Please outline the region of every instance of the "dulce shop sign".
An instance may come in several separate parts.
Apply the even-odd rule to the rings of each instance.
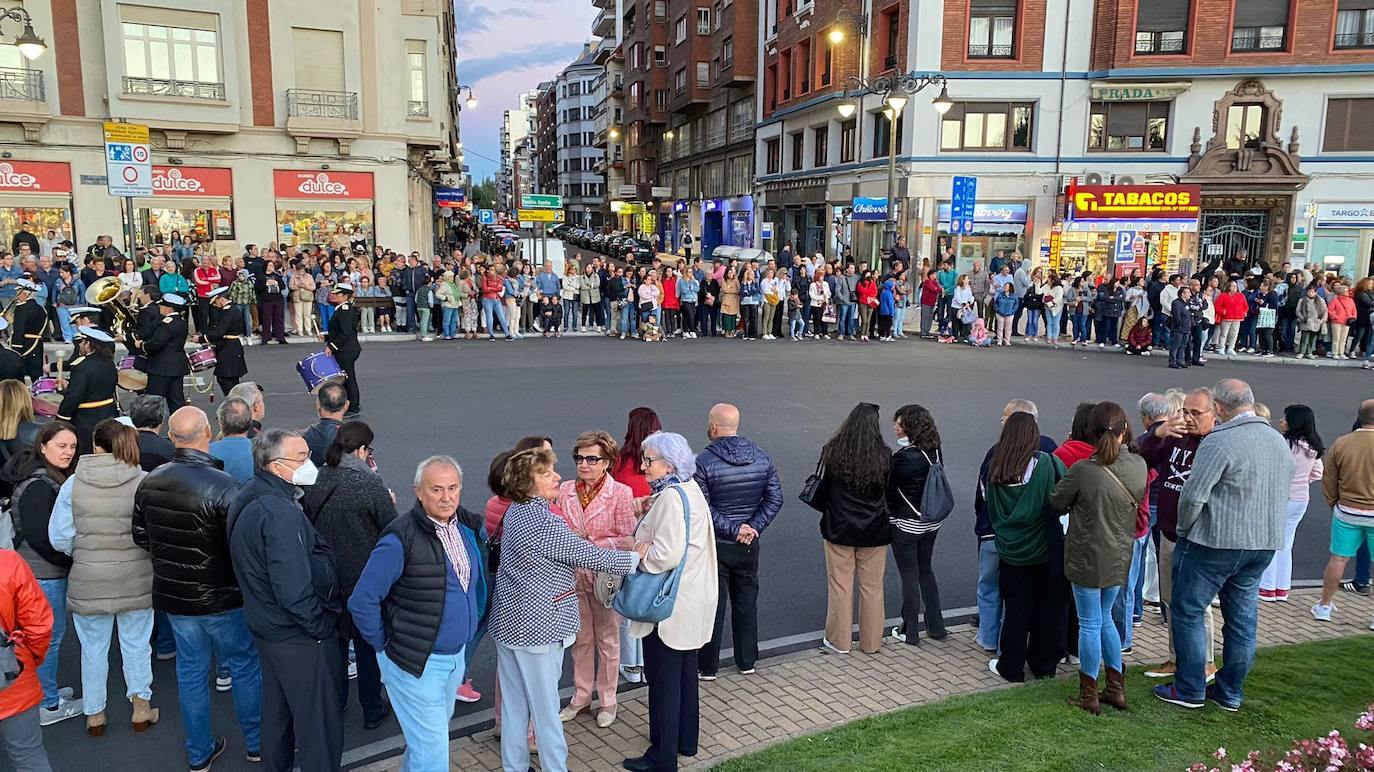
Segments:
[[[159,197],[222,197],[227,198],[232,196],[232,171],[226,168],[173,166],[154,165],[152,177],[153,195]]]
[[[274,188],[276,199],[344,199],[369,200],[373,198],[373,178],[370,172],[331,172],[307,170],[274,170]]]
[[[67,163],[53,162],[13,161],[7,160],[0,162],[0,191],[35,193],[71,193],[72,187],[70,168]]]

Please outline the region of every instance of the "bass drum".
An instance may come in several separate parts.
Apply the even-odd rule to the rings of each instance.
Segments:
[[[58,380],[54,377],[44,377],[34,382],[31,389],[33,408],[36,415],[48,417],[56,417],[63,397],[58,391]]]
[[[135,358],[131,356],[126,356],[118,362],[117,381],[119,387],[128,391],[140,392],[147,388],[148,377],[145,372],[135,369]]]
[[[341,366],[333,356],[326,350],[309,355],[299,362],[296,367],[308,391],[313,394],[324,383],[331,380],[343,380],[346,376]]]

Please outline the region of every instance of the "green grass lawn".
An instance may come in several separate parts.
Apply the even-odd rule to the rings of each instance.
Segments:
[[[1226,747],[1235,759],[1256,748],[1264,752],[1286,750],[1294,739],[1324,735],[1333,728],[1352,738],[1354,718],[1374,699],[1374,635],[1361,636],[1263,650],[1247,682],[1245,704],[1238,714],[1225,713],[1211,703],[1199,710],[1179,709],[1157,700],[1148,692],[1153,683],[1134,668],[1127,675],[1128,712],[1106,708],[1099,718],[1065,705],[1064,698],[1076,689],[1077,680],[1065,677],[989,693],[967,695],[860,721],[822,733],[796,739],[715,767],[726,772],[878,771],[953,770],[1184,770],[1195,761],[1206,761],[1218,747]]]

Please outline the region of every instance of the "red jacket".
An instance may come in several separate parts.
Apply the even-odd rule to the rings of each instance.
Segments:
[[[482,296],[484,300],[499,300],[504,293],[504,281],[499,277],[487,276],[483,276],[481,284],[482,292]]]
[[[23,670],[17,681],[0,693],[0,721],[24,712],[38,705],[43,697],[35,670],[44,658],[50,645],[54,613],[26,561],[12,550],[0,550],[0,626],[16,641],[16,654]]]
[[[1069,440],[1055,450],[1053,454],[1063,462],[1066,468],[1091,457],[1095,451],[1095,447],[1089,443],[1077,440]]]
[[[1328,320],[1333,325],[1344,326],[1349,319],[1356,316],[1357,311],[1354,302],[1348,294],[1339,296],[1331,295],[1328,299]]]
[[[934,307],[938,304],[942,289],[937,280],[933,277],[927,279],[920,285],[921,291],[920,304],[924,306]]]
[[[618,462],[612,469],[612,477],[617,481],[628,486],[636,499],[651,495],[652,491],[644,474],[632,460],[627,459],[623,462]]]
[[[1216,321],[1243,321],[1248,313],[1248,303],[1244,295],[1238,291],[1221,293],[1215,300],[1215,313]]]
[[[871,280],[865,281],[861,280],[857,285],[856,290],[859,304],[868,306],[875,309],[878,305],[877,297],[878,291],[877,283]]]
[[[664,279],[662,286],[662,308],[669,309],[675,310],[680,309],[680,300],[678,296],[676,284],[678,280],[676,276]]]

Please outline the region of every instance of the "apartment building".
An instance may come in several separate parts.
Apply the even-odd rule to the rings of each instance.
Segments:
[[[147,125],[152,132],[153,196],[133,200],[134,226],[139,242],[169,239],[173,231],[204,235],[223,254],[239,254],[244,243],[328,241],[337,228],[360,227],[379,243],[401,250],[434,248],[438,214],[432,187],[458,178],[452,7],[443,0],[401,0],[380,4],[338,4],[327,14],[303,0],[24,0],[37,33],[49,42],[48,50],[31,62],[0,45],[0,235],[6,242],[19,223],[30,220],[39,231],[54,230],[84,246],[100,235],[124,233],[123,201],[106,194],[102,121],[112,119]]]
[[[605,153],[595,142],[596,111],[604,100],[604,68],[596,62],[596,55],[592,44],[586,44],[579,56],[554,79],[553,84],[556,94],[557,188],[556,192],[563,196],[566,221],[587,227],[600,228],[605,222],[606,200],[605,179],[596,170]]]
[[[555,81],[543,81],[535,90],[537,94],[535,123],[536,133],[534,138],[532,152],[535,187],[538,193],[559,194],[558,133],[558,114],[557,110],[558,92]]]
[[[595,109],[595,128],[594,145],[602,151],[594,169],[604,185],[606,203],[603,212],[603,222],[615,223],[619,208],[618,197],[627,192],[630,199],[634,198],[633,190],[625,190],[623,122],[625,105],[624,58],[621,43],[623,33],[622,16],[626,0],[593,0],[593,6],[599,10],[591,32],[599,39],[593,44],[595,62],[602,70],[594,87],[601,99]]]
[[[508,211],[517,207],[519,200],[515,194],[521,187],[520,174],[529,175],[529,150],[525,151],[524,163],[517,165],[516,161],[521,151],[536,133],[538,91],[531,91],[520,95],[518,108],[503,111],[502,126],[500,132],[500,167],[497,179],[497,198],[501,208]],[[524,187],[530,187],[527,179]]]
[[[645,218],[638,213],[651,214],[658,209],[657,219],[647,218],[659,232],[670,228],[660,207],[654,204],[668,197],[670,191],[664,190],[659,177],[659,165],[668,124],[669,78],[666,49],[669,45],[669,0],[625,3],[622,12],[622,50],[624,57],[625,112],[622,133],[624,140],[625,180],[617,194],[632,206],[620,219],[620,226],[644,231]],[[633,217],[641,216],[641,227],[633,228]]]
[[[1318,261],[1349,275],[1365,275],[1374,251],[1374,200],[1363,181],[1374,165],[1374,3],[1363,0],[987,0],[763,0],[757,140],[759,231],[772,230],[774,250],[789,240],[805,253],[853,251],[860,259],[878,258],[882,223],[852,220],[855,198],[887,198],[888,132],[895,129],[898,144],[895,207],[900,232],[922,258],[957,246],[959,268],[1012,249],[1060,269],[1110,270],[1113,264],[1132,265],[1113,249],[1118,233],[1133,232],[1137,267],[1160,259],[1180,269],[1243,249],[1271,263]],[[879,96],[846,94],[848,77],[908,73],[943,73],[954,105],[942,115],[930,102],[939,89],[928,89],[912,97],[892,122]],[[949,204],[955,175],[977,176],[978,205],[972,223],[950,225]],[[1122,205],[1116,213],[1101,205],[1109,199]]]

